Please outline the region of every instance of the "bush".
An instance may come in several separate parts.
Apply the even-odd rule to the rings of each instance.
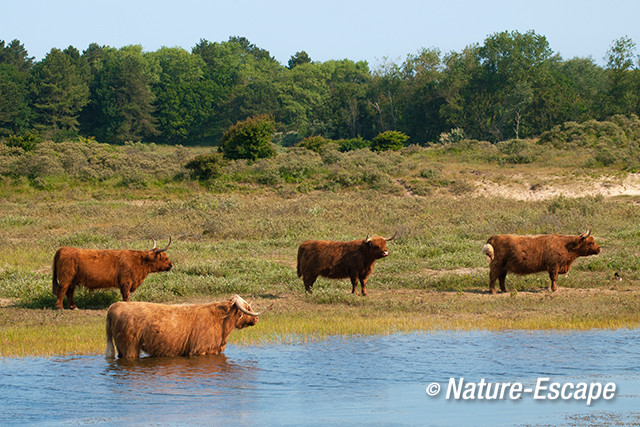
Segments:
[[[199,155],[185,165],[185,168],[191,171],[191,177],[204,181],[216,178],[221,174],[222,169],[221,167],[223,162],[221,156],[216,153],[211,153],[213,154]]]
[[[536,159],[536,146],[531,140],[517,139],[497,142],[496,147],[504,156],[498,159],[499,163],[522,164],[533,163]]]
[[[324,147],[332,141],[332,140],[325,138],[321,136],[311,136],[304,139],[297,144],[298,147],[306,148],[307,149],[313,151],[320,154]]]
[[[361,136],[356,138],[346,139],[342,139],[337,141],[339,151],[344,152],[352,151],[370,147],[371,146],[371,142],[363,139]]]
[[[26,152],[34,150],[37,145],[41,140],[39,136],[35,134],[30,133],[26,133],[18,137],[14,135],[8,137],[6,140],[6,145],[10,147],[17,147],[21,148]]]
[[[553,145],[557,148],[563,149],[577,147],[585,147],[596,148],[599,144],[603,144],[613,147],[626,147],[632,142],[640,138],[640,120],[636,115],[626,116],[617,115],[606,121],[602,121],[590,120],[583,123],[567,122],[554,127],[540,136],[540,143],[549,143]]]
[[[464,130],[461,128],[455,128],[448,132],[444,132],[439,135],[439,142],[441,145],[450,144],[455,144],[461,141],[465,138]]]
[[[391,150],[398,151],[404,147],[404,142],[410,138],[405,134],[398,131],[387,131],[380,134],[375,137],[371,146],[371,150],[376,151],[382,151]]]
[[[275,130],[275,123],[272,117],[265,115],[260,115],[238,122],[229,128],[223,137],[220,149],[225,158],[234,159],[246,159],[252,161],[262,158],[268,158],[274,156],[276,152],[271,140]]]

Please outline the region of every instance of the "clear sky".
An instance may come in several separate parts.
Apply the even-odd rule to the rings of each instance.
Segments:
[[[317,0],[312,2],[303,0],[172,0],[102,0],[1,0],[0,40],[7,42],[17,38],[35,59],[40,61],[53,47],[63,49],[71,45],[83,52],[91,42],[118,48],[130,44],[141,44],[146,51],[154,51],[163,46],[184,48],[189,51],[201,39],[217,42],[226,41],[231,36],[243,36],[257,46],[267,50],[284,65],[293,54],[304,49],[315,62],[333,59],[367,60],[373,69],[385,58],[401,63],[408,54],[415,54],[422,48],[438,48],[444,53],[462,50],[466,45],[481,44],[488,35],[506,30],[531,31],[546,36],[552,50],[566,59],[589,56],[602,66],[607,51],[613,41],[627,35],[640,46],[640,0],[477,0]]]

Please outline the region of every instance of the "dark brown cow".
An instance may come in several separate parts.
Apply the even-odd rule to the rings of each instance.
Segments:
[[[106,336],[107,344],[105,357],[114,359],[116,347],[119,358],[139,358],[142,351],[153,357],[170,356],[191,356],[221,353],[225,349],[229,335],[233,330],[255,325],[258,321],[258,316],[262,314],[252,312],[249,304],[236,294],[227,301],[204,304],[170,305],[142,302],[118,302],[111,305],[107,312],[106,327]]]
[[[490,292],[495,294],[495,281],[499,280],[501,292],[506,292],[505,281],[508,272],[524,275],[539,272],[548,271],[551,281],[551,291],[556,292],[558,274],[566,274],[575,260],[579,257],[599,254],[601,250],[588,230],[586,233],[578,235],[561,235],[557,234],[549,235],[522,236],[510,235],[495,235],[489,238],[481,250],[488,258],[490,262]]]
[[[73,299],[74,290],[78,286],[83,286],[89,289],[108,288],[119,288],[124,301],[129,301],[129,294],[135,291],[149,273],[154,272],[168,271],[173,267],[165,252],[171,244],[171,237],[167,246],[162,249],[157,248],[155,240],[152,250],[102,250],[65,247],[58,249],[54,257],[53,266],[52,291],[57,298],[56,309],[63,309],[63,300],[66,293],[70,309],[77,309]]]
[[[360,281],[363,296],[367,295],[366,290],[366,283],[376,260],[388,256],[388,251],[385,243],[396,237],[397,232],[390,239],[376,236],[363,239],[344,242],[340,241],[321,241],[313,240],[305,241],[299,246],[297,260],[297,275],[302,278],[307,292],[311,293],[313,285],[319,276],[335,279],[350,278],[352,285],[352,293],[356,294],[357,281]]]

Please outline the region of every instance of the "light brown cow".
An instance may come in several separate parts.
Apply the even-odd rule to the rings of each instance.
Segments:
[[[255,325],[258,321],[258,316],[262,314],[252,312],[249,304],[239,296],[235,296],[226,301],[205,304],[171,305],[142,302],[118,302],[111,305],[107,312],[106,327],[107,348],[105,354],[107,358],[115,358],[114,340],[119,358],[139,358],[142,350],[150,356],[191,356],[221,353],[225,349],[229,335],[233,330]]]
[[[150,272],[157,272],[168,271],[173,267],[165,252],[171,244],[171,237],[167,246],[161,249],[157,248],[155,239],[152,250],[102,250],[65,247],[58,249],[54,257],[53,265],[52,292],[57,297],[56,308],[63,309],[63,300],[66,293],[70,309],[77,309],[73,297],[74,291],[77,286],[83,286],[89,289],[106,288],[119,288],[124,301],[128,301],[130,293],[134,292]]]
[[[386,242],[396,238],[397,233],[390,238],[385,238],[377,236],[371,237],[367,236],[364,240],[342,241],[325,241],[311,240],[303,242],[299,247],[297,258],[297,275],[302,278],[307,292],[311,293],[313,285],[319,276],[335,279],[350,278],[352,285],[352,293],[356,294],[357,281],[360,281],[363,296],[367,295],[366,284],[376,260],[388,256],[389,252],[386,247]]]
[[[561,235],[557,234],[549,235],[522,236],[512,235],[495,235],[489,238],[482,250],[490,262],[490,292],[495,294],[495,281],[499,280],[501,292],[506,292],[505,280],[508,272],[524,275],[538,272],[547,271],[551,280],[551,291],[556,292],[558,274],[566,274],[575,260],[579,257],[599,254],[601,250],[588,230],[585,234],[576,235]]]

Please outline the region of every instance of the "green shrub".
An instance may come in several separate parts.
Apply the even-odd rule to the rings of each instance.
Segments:
[[[332,141],[332,140],[325,138],[321,136],[311,136],[306,138],[299,142],[296,146],[305,148],[309,150],[313,151],[320,154],[324,147]]]
[[[196,179],[204,181],[217,178],[222,173],[222,157],[217,153],[213,153],[211,154],[207,154],[199,155],[185,165],[185,168],[191,171],[191,176]]]
[[[17,147],[22,148],[25,152],[29,152],[34,150],[37,145],[41,140],[39,136],[35,134],[30,133],[26,133],[19,136],[13,135],[9,136],[5,141],[6,145],[10,147]]]
[[[553,145],[557,148],[586,147],[594,148],[601,144],[605,144],[612,147],[626,147],[631,143],[640,139],[640,118],[634,115],[628,116],[616,115],[605,121],[590,120],[582,123],[568,122],[555,126],[550,130],[540,135],[540,143],[549,143]]]
[[[405,134],[398,131],[387,131],[382,133],[381,133],[375,137],[371,145],[371,150],[376,151],[382,151],[391,150],[398,151],[404,147],[404,142],[410,138]]]
[[[444,132],[439,135],[439,143],[443,145],[450,144],[455,144],[461,141],[465,138],[464,130],[461,128],[455,128],[448,132]]]
[[[357,150],[370,147],[371,146],[371,142],[363,139],[361,136],[356,138],[346,139],[342,139],[337,141],[339,151],[344,152]]]
[[[522,164],[533,163],[536,159],[536,146],[531,140],[517,139],[512,139],[514,140],[503,141],[496,144],[496,146],[500,152],[504,154],[499,160],[499,163]]]
[[[220,150],[223,154],[225,158],[234,159],[246,159],[252,161],[262,158],[268,158],[274,156],[276,152],[271,140],[275,130],[275,123],[272,117],[265,115],[260,115],[255,117],[251,117],[237,123],[229,128],[223,136],[222,142],[220,146]]]

